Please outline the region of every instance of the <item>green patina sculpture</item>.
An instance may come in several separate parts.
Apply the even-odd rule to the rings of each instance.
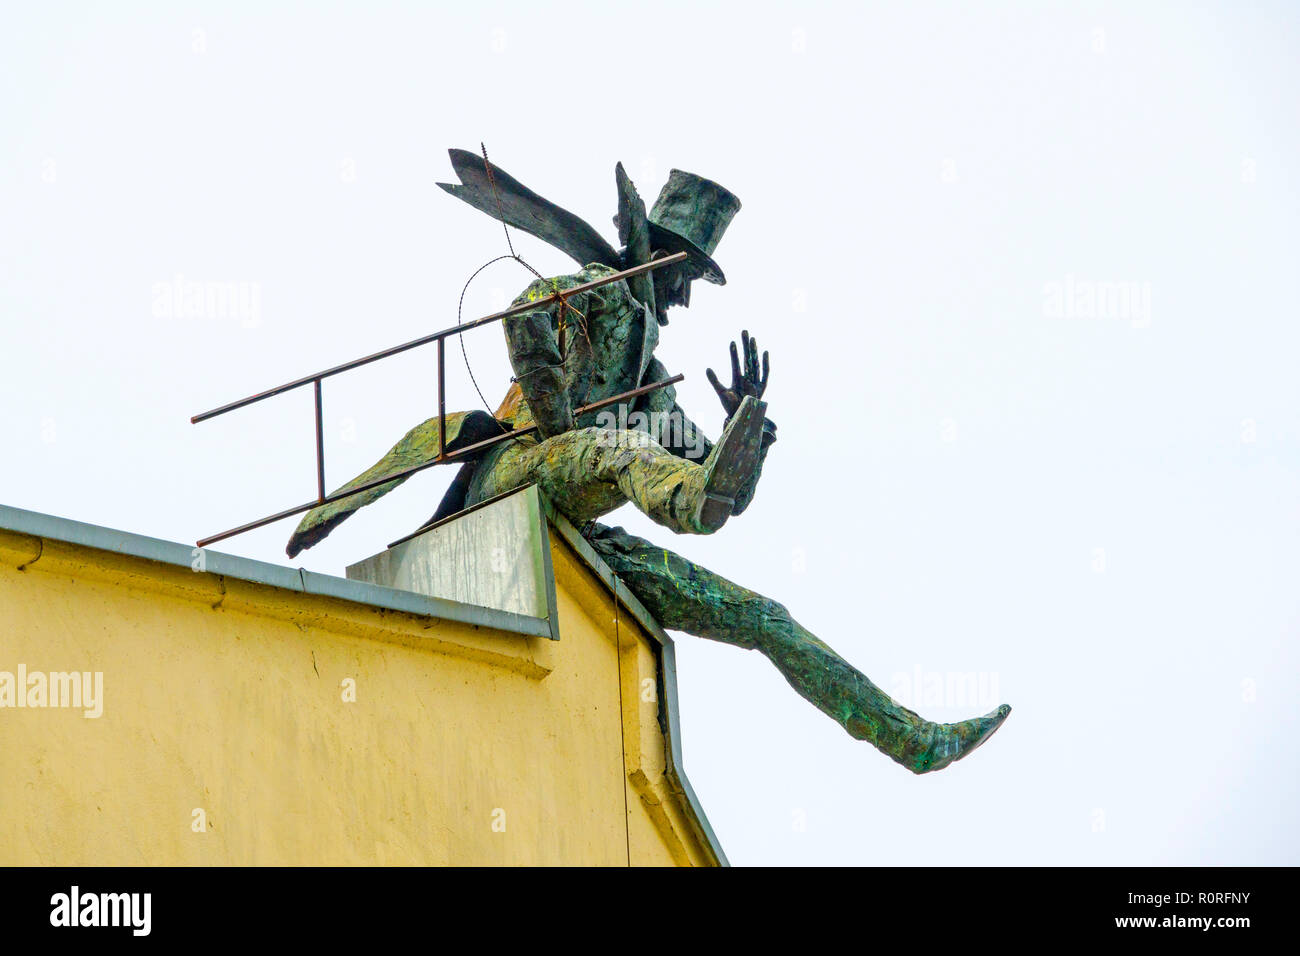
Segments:
[[[447,415],[447,451],[454,451],[510,429],[536,424],[536,433],[492,446],[461,468],[429,524],[500,493],[536,482],[664,627],[762,652],[798,693],[845,728],[917,774],[938,770],[967,755],[997,730],[1011,710],[1005,705],[982,717],[951,724],[928,721],[896,702],[791,617],[783,606],[652,543],[596,520],[627,502],[677,534],[710,534],[749,505],[776,432],[762,401],[770,362],[746,331],[731,347],[732,381],[728,387],[706,370],[728,418],[716,445],[682,412],[671,385],[595,412],[575,416],[575,409],[670,377],[653,353],[670,306],[688,306],[692,281],[726,282],[712,254],[741,203],[730,192],[709,180],[674,169],[649,213],[620,164],[616,167],[618,250],[582,219],[544,199],[476,154],[452,149],[450,159],[462,183],[441,188],[491,216],[541,238],[574,258],[582,268],[573,275],[534,281],[514,302],[522,304],[667,254],[686,251],[688,259],[503,321],[516,380],[493,416],[481,410]],[[316,543],[341,521],[401,483],[399,479],[315,509],[305,516],[287,545],[290,558]],[[381,461],[338,492],[434,459],[439,454],[439,420],[435,417],[412,429]]]

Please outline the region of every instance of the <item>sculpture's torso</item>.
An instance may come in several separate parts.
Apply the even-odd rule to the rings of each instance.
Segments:
[[[658,340],[658,325],[642,304],[633,298],[625,282],[619,281],[567,300],[585,319],[554,304],[545,307],[551,318],[552,329],[558,334],[563,313],[565,334],[564,379],[571,405],[575,409],[638,387]],[[551,279],[536,279],[511,304],[519,305],[551,295],[556,289],[563,291],[613,273],[613,268],[593,263],[576,273]],[[511,421],[517,428],[532,423],[532,415],[515,385],[498,410],[497,417]],[[593,425],[597,414],[593,412],[579,418],[574,427]]]

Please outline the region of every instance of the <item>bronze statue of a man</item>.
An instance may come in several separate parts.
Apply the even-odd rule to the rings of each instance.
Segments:
[[[844,728],[918,774],[943,768],[975,749],[999,727],[1011,709],[1005,705],[982,717],[951,724],[929,722],[897,703],[792,618],[784,607],[659,546],[596,520],[627,502],[675,533],[711,534],[749,505],[776,432],[762,401],[770,362],[747,332],[731,348],[732,382],[725,387],[710,368],[707,373],[728,418],[716,445],[680,409],[671,385],[599,411],[576,415],[576,409],[670,377],[653,353],[670,306],[688,306],[692,281],[726,282],[712,255],[740,205],[733,194],[710,180],[674,169],[649,213],[620,164],[616,167],[618,250],[582,219],[549,202],[476,154],[452,149],[450,160],[462,183],[441,187],[483,212],[545,240],[574,258],[582,268],[572,275],[534,281],[514,302],[520,305],[668,254],[687,252],[685,261],[555,302],[503,321],[515,380],[495,414],[464,412],[446,416],[448,452],[510,429],[536,424],[537,433],[496,444],[461,467],[429,524],[496,495],[534,482],[574,524],[664,627],[762,652],[797,691]],[[413,429],[377,464],[340,489],[340,493],[437,457],[440,423],[435,417]],[[316,543],[353,512],[401,484],[399,479],[309,511],[286,547],[290,558]]]

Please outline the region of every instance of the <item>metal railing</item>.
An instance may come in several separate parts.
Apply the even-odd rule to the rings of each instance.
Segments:
[[[528,434],[536,429],[536,425],[505,431],[501,434],[448,453],[446,447],[445,380],[445,339],[469,330],[559,302],[567,305],[567,299],[611,283],[684,261],[688,256],[684,252],[668,256],[542,297],[303,377],[193,416],[191,422],[196,424],[310,384],[313,388],[316,450],[317,499],[310,501],[197,541],[197,546],[202,547],[409,476],[432,466],[461,459],[500,442]],[[439,449],[437,457],[421,464],[333,495],[326,495],[322,410],[322,383],[325,379],[430,343],[436,343],[439,429]],[[635,397],[684,380],[681,374],[583,406],[575,411],[575,416]]]

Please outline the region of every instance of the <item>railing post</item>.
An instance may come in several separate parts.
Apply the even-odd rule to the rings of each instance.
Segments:
[[[437,343],[437,357],[438,369],[437,374],[438,396],[439,431],[439,445],[438,460],[444,459],[446,453],[446,424],[445,401],[445,338],[438,338]]]
[[[318,492],[318,501],[323,503],[326,497],[325,484],[323,437],[322,395],[322,384],[321,379],[317,377],[314,381],[315,422],[317,468]]]

